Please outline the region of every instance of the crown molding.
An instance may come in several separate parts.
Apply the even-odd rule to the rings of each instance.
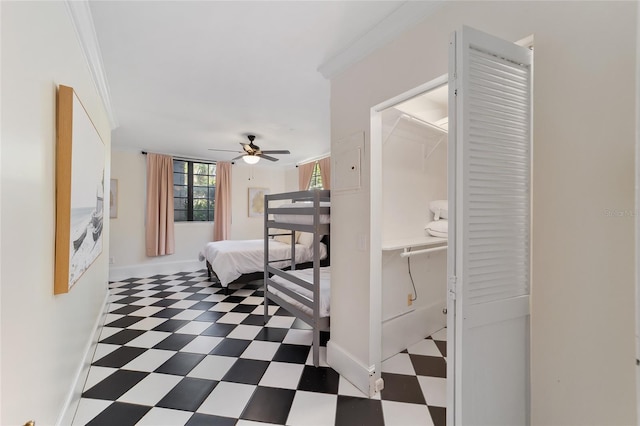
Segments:
[[[447,0],[437,0],[435,1],[405,1],[385,18],[339,53],[323,63],[317,70],[326,78],[330,79],[392,40],[436,11]]]
[[[97,38],[90,8],[88,0],[66,0],[65,3],[75,29],[76,34],[88,65],[95,85],[108,117],[109,123],[112,130],[119,126],[111,106],[109,87],[104,69],[100,48]]]

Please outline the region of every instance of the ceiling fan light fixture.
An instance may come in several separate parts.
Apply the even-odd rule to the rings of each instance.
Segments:
[[[255,164],[259,162],[260,158],[259,156],[255,155],[245,155],[242,157],[245,163],[250,164]]]

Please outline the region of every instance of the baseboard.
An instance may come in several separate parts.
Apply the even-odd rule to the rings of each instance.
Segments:
[[[379,371],[376,378],[375,366],[367,367],[354,358],[345,350],[330,339],[327,344],[327,363],[337,372],[345,378],[366,395],[373,397],[375,394],[375,381],[380,375]]]
[[[382,328],[382,360],[385,360],[427,337],[446,326],[446,316],[441,312],[445,302],[437,302],[428,306],[419,308],[402,315],[383,321]]]
[[[82,362],[79,367],[62,411],[56,422],[56,426],[71,425],[79,404],[81,396],[89,371],[92,360],[95,352],[108,310],[109,293],[107,290],[103,303],[101,313],[97,318],[94,324],[91,338],[87,343]]]
[[[109,269],[109,281],[117,281],[129,278],[138,277],[142,278],[160,274],[166,275],[179,272],[194,272],[206,268],[203,262],[196,260],[188,260],[184,261],[164,262],[157,262],[116,267],[112,265]]]

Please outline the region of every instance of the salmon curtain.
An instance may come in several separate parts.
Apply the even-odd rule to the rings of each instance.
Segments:
[[[146,255],[152,257],[173,254],[175,250],[174,229],[173,182],[173,160],[171,156],[147,153],[147,183],[146,206]]]
[[[229,238],[230,227],[231,223],[231,162],[216,162],[216,184],[215,195],[214,218],[214,224],[213,241],[225,240]]]
[[[323,187],[326,191],[331,189],[330,181],[331,179],[331,159],[329,156],[318,161]]]
[[[304,191],[308,190],[310,182],[313,172],[315,166],[315,162],[311,162],[307,163],[298,165],[299,183],[299,190]]]

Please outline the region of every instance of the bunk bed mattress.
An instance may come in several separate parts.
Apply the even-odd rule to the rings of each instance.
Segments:
[[[299,215],[289,214],[273,214],[274,221],[283,223],[298,224],[309,225],[313,224],[313,220],[314,216],[310,214],[303,214]],[[295,208],[314,207],[313,202],[297,202],[295,203],[290,203],[277,206],[278,207]],[[320,214],[319,219],[321,224],[330,224],[330,214]],[[320,207],[330,207],[330,202],[320,202]]]
[[[210,263],[222,286],[224,287],[244,274],[264,271],[264,239],[257,240],[226,240],[207,243],[203,253],[204,258]],[[275,240],[269,240],[269,258],[274,260],[287,259],[280,262],[272,262],[271,266],[281,269],[290,266],[291,252],[291,243],[286,244]],[[295,244],[295,260],[296,264],[313,261],[313,249],[300,244]],[[320,258],[324,259],[327,255],[327,246],[320,242]]]
[[[320,305],[319,318],[330,317],[330,267],[320,267]],[[311,300],[314,295],[311,291],[279,276],[274,275],[271,280]],[[272,286],[268,286],[268,291],[278,296],[312,316],[313,312],[310,308],[294,299],[290,298],[285,294]],[[288,273],[309,282],[313,282],[313,268],[290,271]]]

